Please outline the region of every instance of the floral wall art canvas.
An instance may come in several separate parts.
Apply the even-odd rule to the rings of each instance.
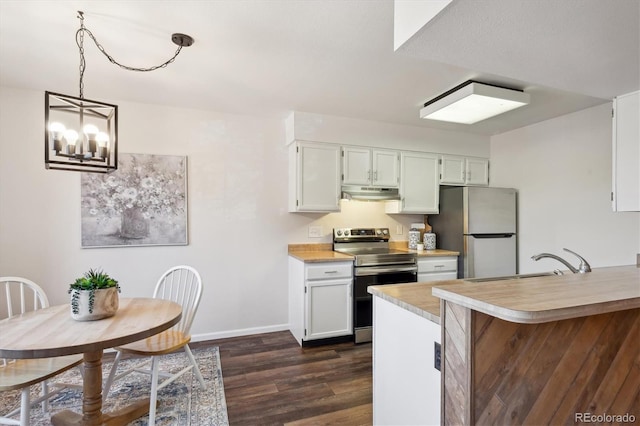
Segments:
[[[119,154],[117,170],[109,174],[82,173],[81,186],[82,247],[139,246],[164,245],[187,245],[187,211],[186,188],[187,160],[186,156],[177,156],[138,154]]]

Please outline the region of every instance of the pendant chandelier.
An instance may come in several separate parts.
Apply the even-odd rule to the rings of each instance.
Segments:
[[[136,68],[123,65],[114,60],[105,50],[90,31],[84,25],[84,15],[82,11],[78,11],[80,26],[76,33],[76,40],[80,55],[79,97],[71,96],[45,91],[45,169],[51,169],[103,173],[109,173],[117,169],[118,155],[118,106],[84,98],[84,86],[83,79],[86,65],[84,54],[84,37],[86,33],[111,63],[130,71],[146,72],[165,67],[176,59],[182,48],[193,44],[193,38],[185,34],[176,33],[172,34],[172,40],[178,47],[172,58],[159,65],[147,68]]]

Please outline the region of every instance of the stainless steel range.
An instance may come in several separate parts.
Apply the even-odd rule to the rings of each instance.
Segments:
[[[417,282],[417,259],[416,254],[389,248],[390,233],[388,228],[334,228],[333,233],[333,250],[354,256],[354,288],[353,292],[354,336],[356,343],[370,342],[372,338],[372,297],[367,291],[367,287],[371,285],[381,285],[413,282]]]

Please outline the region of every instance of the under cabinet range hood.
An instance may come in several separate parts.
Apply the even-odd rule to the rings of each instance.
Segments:
[[[399,192],[398,188],[369,187],[355,186],[342,186],[342,199],[351,200],[377,201],[400,200]]]

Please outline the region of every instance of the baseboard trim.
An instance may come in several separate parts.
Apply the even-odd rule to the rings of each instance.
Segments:
[[[197,334],[193,334],[191,339],[193,342],[197,342],[213,340],[257,334],[261,334],[289,330],[289,324],[281,324],[279,325],[275,325],[263,327],[257,327],[219,332]]]

